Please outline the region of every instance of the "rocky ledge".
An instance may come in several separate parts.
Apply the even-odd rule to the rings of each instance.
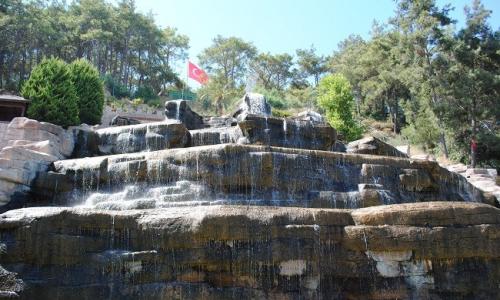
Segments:
[[[500,267],[500,210],[483,203],[429,202],[382,206],[353,210],[240,206],[216,206],[150,210],[108,211],[74,208],[36,207],[9,211],[0,216],[0,236],[6,251],[0,256],[3,267],[19,276],[27,287],[20,296],[24,299],[97,299],[108,298],[131,299],[206,299],[262,298],[297,299],[303,298],[354,299],[495,299],[499,293]]]
[[[33,185],[34,205],[43,198],[53,204],[66,205],[83,204],[86,199],[101,208],[119,207],[123,209],[142,208],[157,208],[171,206],[206,204],[236,204],[341,208],[356,208],[368,206],[406,202],[441,201],[472,201],[481,202],[483,198],[465,179],[442,168],[435,162],[388,157],[250,145],[224,144],[207,146],[136,153],[57,161],[50,172],[40,174]]]

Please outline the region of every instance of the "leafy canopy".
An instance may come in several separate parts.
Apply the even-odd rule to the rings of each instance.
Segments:
[[[351,86],[346,78],[340,74],[327,75],[320,81],[318,89],[318,105],[325,110],[328,121],[331,125],[344,135],[346,140],[354,140],[360,137],[362,131],[361,127],[357,124],[353,118],[354,100],[352,93]]]

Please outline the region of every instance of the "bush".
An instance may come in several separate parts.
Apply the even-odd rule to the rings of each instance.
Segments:
[[[78,97],[79,117],[81,122],[91,125],[98,124],[100,123],[103,112],[104,100],[104,88],[103,83],[100,78],[97,69],[87,61],[82,59],[80,59],[72,62],[69,66],[73,83]]]
[[[270,89],[270,90],[263,88],[265,87],[258,86],[255,88],[255,92],[258,93],[263,94],[268,102],[271,106],[272,108],[281,109],[279,110],[287,109],[288,107],[287,103],[284,96],[284,93],[275,89]]]
[[[24,84],[21,92],[23,97],[31,100],[27,113],[28,117],[41,121],[48,122],[66,127],[79,124],[79,114],[77,94],[71,78],[71,74],[68,67],[61,59],[45,59],[38,65],[33,70],[28,80]]]
[[[332,127],[336,128],[349,141],[357,139],[361,136],[362,129],[355,121],[353,117],[354,104],[354,100],[349,82],[345,77],[339,74],[325,76],[319,84],[318,91],[318,105],[325,110],[327,119]]]
[[[274,117],[287,118],[292,116],[292,113],[288,111],[281,110],[273,108],[272,109],[272,114]]]

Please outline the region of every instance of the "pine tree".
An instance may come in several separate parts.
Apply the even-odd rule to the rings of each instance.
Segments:
[[[72,82],[75,87],[78,99],[79,117],[81,122],[92,125],[99,124],[102,116],[104,103],[104,88],[103,83],[100,78],[97,69],[84,59],[76,60],[69,65],[69,67],[71,74]]]
[[[38,65],[33,70],[30,77],[23,86],[22,91],[22,96],[32,101],[26,114],[31,118],[63,126],[79,125],[79,112],[77,102],[77,96],[68,67],[61,59],[50,58],[52,59],[45,59]]]

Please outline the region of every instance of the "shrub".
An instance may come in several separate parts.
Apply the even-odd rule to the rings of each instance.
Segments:
[[[358,139],[361,135],[362,129],[355,121],[353,117],[354,104],[354,100],[349,82],[345,77],[339,74],[325,76],[319,84],[318,91],[318,105],[325,110],[327,119],[332,127],[336,128],[348,141]]]
[[[272,109],[272,114],[274,117],[287,118],[292,116],[292,113],[288,111],[281,110],[273,108]]]
[[[103,112],[104,100],[104,88],[103,83],[100,78],[97,69],[87,61],[82,59],[80,59],[72,62],[69,66],[73,83],[78,97],[79,117],[81,122],[91,125],[98,124],[100,123]]]
[[[45,59],[38,65],[33,70],[28,80],[24,84],[21,92],[23,97],[31,100],[27,113],[28,117],[41,121],[48,122],[66,127],[79,124],[79,119],[78,100],[75,88],[72,83],[71,74],[67,65],[60,59],[50,58],[52,59]]]

